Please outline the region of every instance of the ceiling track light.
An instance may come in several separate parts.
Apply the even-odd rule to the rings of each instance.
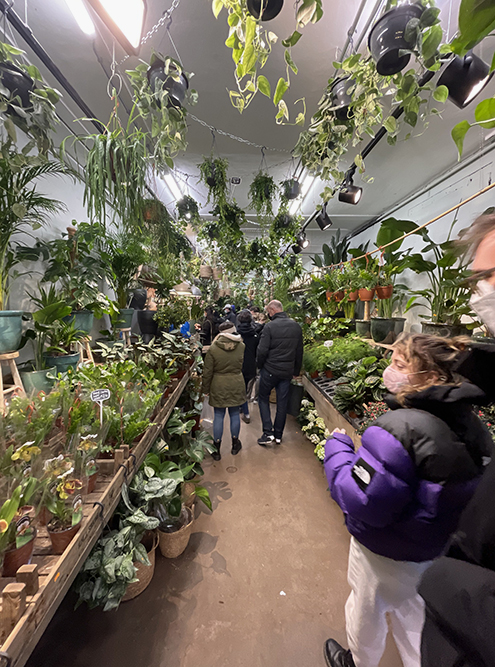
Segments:
[[[358,204],[362,196],[363,191],[361,187],[355,186],[353,180],[353,170],[351,169],[346,175],[345,180],[340,189],[339,194],[339,201],[350,204],[354,205]]]
[[[449,98],[457,107],[462,109],[475,99],[475,98],[488,83],[493,76],[488,65],[471,51],[462,58],[456,55],[447,65],[438,82],[438,85],[445,85],[449,91]]]
[[[298,246],[302,249],[306,249],[310,245],[310,241],[308,240],[305,232],[303,232],[299,234],[297,238],[297,242]]]
[[[323,207],[316,217],[316,221],[321,231],[324,231],[328,229],[334,224],[327,214],[326,210],[327,204],[325,203]]]
[[[146,4],[146,0],[85,0],[104,23],[126,52],[130,55],[137,55],[139,51],[147,9]]]
[[[82,31],[87,35],[92,36],[95,34],[95,27],[90,15],[84,3],[84,0],[66,0],[66,3]]]

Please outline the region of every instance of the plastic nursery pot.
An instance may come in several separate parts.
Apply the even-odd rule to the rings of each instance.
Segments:
[[[352,117],[352,110],[349,115],[349,106],[352,102],[351,96],[347,92],[352,85],[356,82],[349,77],[342,77],[335,80],[330,90],[332,105],[335,110],[335,115],[339,121],[345,121]]]
[[[21,342],[22,334],[22,319],[23,311],[19,310],[5,310],[0,312],[0,354],[12,352],[17,350]]]
[[[87,481],[87,493],[88,495],[94,492],[95,490],[98,478],[98,470],[96,470],[92,475],[88,476]]]
[[[35,528],[31,540],[19,548],[12,548],[5,551],[3,565],[3,577],[15,577],[17,571],[22,565],[29,564],[31,560],[36,536],[36,530]]]
[[[395,323],[395,326],[394,331],[396,335],[397,336],[404,331],[404,329],[406,318],[400,317],[395,317],[391,319],[393,319]]]
[[[121,602],[125,602],[133,599],[143,592],[150,584],[154,574],[155,568],[155,554],[158,543],[158,537],[154,531],[149,531],[143,538],[142,542],[146,548],[150,566],[139,562],[132,563],[136,569],[135,578],[137,581],[128,585],[124,596]]]
[[[345,292],[343,290],[339,290],[333,293],[333,300],[337,302],[339,302],[343,300],[345,296]]]
[[[62,319],[67,322],[71,323],[70,322],[74,321],[76,329],[85,333],[90,334],[93,324],[94,319],[94,315],[91,311],[85,310],[77,311],[66,317]]]
[[[167,106],[181,107],[184,101],[188,87],[189,87],[188,80],[184,73],[181,73],[178,81],[166,74],[164,68],[165,64],[162,60],[157,58],[150,67],[147,72],[148,81],[151,88],[155,93],[158,81],[163,81],[163,85],[162,89],[168,91],[169,95],[169,100]],[[161,106],[160,102],[157,100],[158,106]]]
[[[262,12],[261,19],[263,21],[268,21],[274,19],[280,12],[283,6],[283,0],[247,0],[247,8],[250,14],[257,19],[260,18],[260,12]]]
[[[46,526],[52,518],[52,514],[50,513],[46,507],[41,507],[41,508],[38,513],[36,519],[37,524],[41,526]]]
[[[393,293],[393,284],[386,286],[376,286],[375,290],[377,298],[382,300],[385,299],[391,298],[391,297]]]
[[[77,524],[67,529],[59,531],[55,531],[51,525],[51,521],[47,526],[48,533],[52,544],[52,550],[55,555],[59,555],[63,554],[65,550],[81,527],[81,521]]]
[[[46,394],[53,388],[54,380],[47,378],[48,374],[53,374],[57,372],[56,366],[53,366],[45,370],[37,371],[21,371],[20,374],[26,394],[30,395],[39,393],[43,390]]]
[[[440,323],[428,322],[422,322],[422,333],[427,334],[445,337],[468,336],[472,336],[472,330],[470,330],[464,325],[452,325]]]
[[[373,299],[375,294],[375,290],[373,289],[360,288],[358,291],[359,298],[362,302],[366,302],[374,300]]]
[[[329,379],[333,379],[333,371],[328,369],[326,370],[325,371],[325,377]]]
[[[158,331],[158,325],[154,318],[156,314],[156,311],[146,310],[142,310],[137,312],[137,317],[140,330],[142,335],[152,337],[157,335]]]
[[[13,64],[4,62],[0,64],[0,80],[2,84],[10,93],[10,100],[14,102],[16,106],[20,106],[25,109],[31,109],[32,105],[30,97],[30,92],[34,91],[34,81],[28,74]],[[10,107],[7,112],[18,115],[16,111]]]
[[[80,360],[80,353],[75,353],[73,354],[58,356],[44,355],[45,363],[50,367],[55,367],[57,373],[63,373],[67,372],[70,367],[76,370],[78,364]]]
[[[372,317],[370,329],[373,340],[378,343],[383,343],[392,344],[396,338],[395,330],[396,322],[392,319],[377,317]]]
[[[384,76],[394,75],[406,67],[410,59],[410,53],[400,53],[402,51],[411,49],[411,45],[404,37],[406,27],[411,19],[420,18],[424,10],[422,6],[415,4],[406,4],[394,8],[384,14],[374,25],[369,35],[368,46],[376,66],[378,73]]]
[[[184,552],[188,545],[192,530],[193,520],[193,515],[190,508],[185,508],[188,516],[187,523],[178,530],[174,532],[165,532],[159,529],[158,531],[159,539],[159,545],[162,555],[167,558],[177,558]]]
[[[356,290],[355,291],[348,293],[347,297],[349,302],[354,302],[358,300],[359,296],[359,292],[360,291]]]
[[[369,320],[356,320],[356,331],[357,335],[366,338],[371,338],[370,328],[371,324]]]
[[[120,309],[119,314],[118,328],[131,328],[134,311],[134,308],[130,308],[128,309]]]
[[[318,378],[319,376],[319,372],[317,371],[313,371],[310,375],[311,378],[314,379]]]

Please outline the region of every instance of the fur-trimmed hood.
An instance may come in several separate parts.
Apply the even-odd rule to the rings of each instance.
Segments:
[[[221,332],[213,341],[221,348],[227,351],[231,351],[236,349],[237,345],[242,342],[242,338],[240,334],[234,333],[225,332]]]

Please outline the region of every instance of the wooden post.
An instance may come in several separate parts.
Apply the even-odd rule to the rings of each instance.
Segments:
[[[364,320],[369,321],[370,319],[370,301],[366,301],[365,303],[364,301]]]
[[[121,449],[124,451],[124,459],[128,459],[129,457],[130,449],[129,445],[122,445]]]
[[[26,608],[26,585],[23,583],[11,583],[4,588],[2,596],[2,604],[3,628],[6,635],[10,633],[24,613]]]
[[[117,473],[119,469],[120,465],[124,464],[124,450],[121,448],[119,448],[115,450],[114,455],[114,474],[118,474]]]
[[[18,583],[22,583],[26,585],[26,594],[32,596],[38,592],[39,588],[39,580],[38,565],[34,564],[30,564],[21,566],[17,571],[16,575],[16,579]]]

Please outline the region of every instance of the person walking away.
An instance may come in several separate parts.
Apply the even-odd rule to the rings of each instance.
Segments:
[[[223,317],[224,322],[231,322],[235,327],[236,321],[236,316],[232,305],[228,304],[226,304],[224,308],[224,319]]]
[[[271,321],[264,326],[257,352],[257,364],[260,369],[260,377],[258,401],[263,428],[263,434],[258,440],[258,445],[265,446],[274,442],[279,446],[281,442],[286,420],[291,379],[300,374],[303,354],[302,328],[284,312],[280,301],[272,300],[266,307],[267,314]],[[272,388],[276,388],[277,404],[275,423],[271,418],[269,398]]]
[[[211,456],[218,462],[221,458],[220,451],[226,408],[229,412],[232,441],[231,453],[236,456],[242,447],[239,437],[240,429],[240,406],[246,401],[245,386],[242,370],[245,347],[241,337],[236,331],[234,325],[228,321],[220,325],[218,335],[214,340],[207,353],[204,362],[202,390],[204,394],[209,396],[209,403],[214,409],[213,431],[215,452]]]
[[[422,636],[421,655],[423,667],[490,667],[495,666],[495,635],[493,631],[495,624],[495,509],[493,501],[493,491],[495,487],[495,460],[493,456],[472,499],[463,513],[446,554],[435,562],[422,579],[419,590],[426,606],[426,618]],[[472,283],[476,287],[470,304],[494,337],[495,333],[495,214],[484,214],[478,218],[462,237],[462,245],[469,247],[472,259]],[[495,345],[471,343],[468,349],[462,354],[456,367],[457,372],[484,390],[489,402],[495,402]]]
[[[256,354],[260,338],[251,313],[249,310],[242,310],[237,317],[237,331],[241,336],[245,346],[244,359],[242,369],[246,390],[246,401],[241,407],[241,417],[245,423],[250,423],[250,417],[248,400],[257,374],[256,358]]]
[[[472,406],[485,398],[484,392],[471,384],[459,381],[453,370],[456,359],[465,346],[465,339],[449,339],[419,334],[403,334],[394,345],[391,365],[384,371],[383,380],[391,394],[385,398],[391,410],[377,419],[363,434],[361,448],[355,453],[352,439],[337,428],[326,444],[324,465],[331,494],[344,513],[347,528],[351,535],[348,580],[352,590],[346,605],[346,630],[350,650],[346,650],[333,639],[327,641],[324,648],[325,661],[331,667],[377,667],[384,651],[388,628],[386,614],[390,616],[391,628],[404,667],[419,667],[421,635],[424,622],[424,604],[417,591],[421,576],[445,548],[463,510],[473,495],[484,468],[484,458],[492,449],[492,440],[489,431],[474,412]]]
[[[211,345],[212,342],[219,332],[219,318],[212,307],[208,306],[205,310],[204,315],[205,318],[201,326],[196,324],[196,326],[200,327],[200,341],[203,347],[207,347]]]

